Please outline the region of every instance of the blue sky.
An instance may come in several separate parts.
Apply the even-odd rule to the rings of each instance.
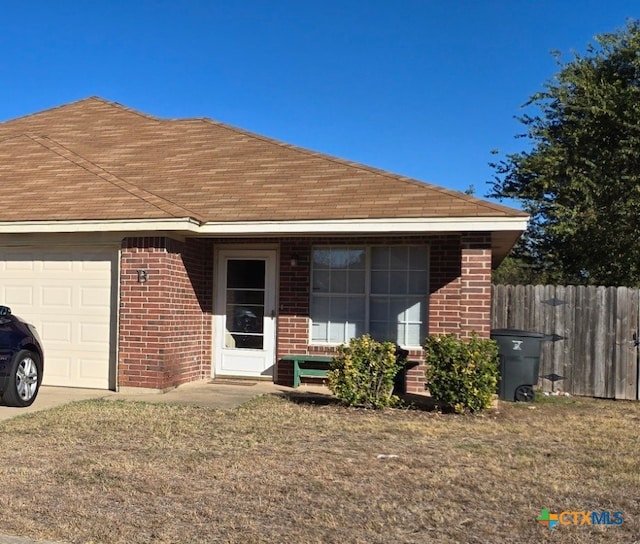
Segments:
[[[0,35],[0,120],[5,120],[94,95],[161,117],[208,117],[283,141],[462,191],[474,185],[477,197],[489,192],[491,149],[509,152],[524,150],[527,142],[515,138],[522,128],[513,116],[523,113],[520,106],[558,70],[550,51],[582,51],[595,35],[623,27],[629,18],[640,18],[638,2],[618,0],[553,1],[367,0],[120,1],[2,1],[2,31]]]

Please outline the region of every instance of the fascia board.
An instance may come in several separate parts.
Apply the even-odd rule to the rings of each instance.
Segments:
[[[0,222],[0,234],[27,233],[120,232],[177,232],[194,236],[231,236],[329,234],[357,234],[456,232],[525,231],[529,217],[519,216],[517,217],[472,217],[370,219],[274,221],[211,222],[200,224],[191,218],[122,220],[50,221]]]
[[[527,225],[528,217],[485,217],[479,218],[475,218],[377,219],[306,221],[272,221],[250,222],[213,222],[202,224],[198,233],[221,236],[266,234],[282,235],[309,234],[390,233],[466,232],[509,231],[524,231]]]

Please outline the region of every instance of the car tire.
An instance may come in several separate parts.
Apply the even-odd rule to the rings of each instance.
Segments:
[[[3,394],[2,398],[5,404],[16,407],[26,407],[31,405],[36,399],[42,379],[42,367],[40,359],[37,354],[28,350],[22,350],[14,357],[11,367],[6,389]]]

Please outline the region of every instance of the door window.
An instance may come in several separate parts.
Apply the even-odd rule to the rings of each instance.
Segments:
[[[225,337],[225,348],[263,349],[264,345],[265,278],[265,261],[248,259],[228,259],[226,270],[226,321],[227,333]]]

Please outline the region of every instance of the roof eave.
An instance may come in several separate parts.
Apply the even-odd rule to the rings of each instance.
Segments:
[[[0,233],[6,234],[19,233],[117,232],[179,231],[186,234],[221,237],[238,236],[248,236],[346,234],[430,233],[441,232],[487,232],[506,231],[521,232],[526,229],[528,216],[513,216],[511,217],[461,217],[354,219],[326,220],[226,221],[201,223],[190,217],[176,218],[112,220],[20,221],[0,221]]]
[[[204,235],[219,236],[267,235],[376,234],[404,233],[466,232],[525,231],[528,219],[527,215],[515,217],[449,217],[427,218],[404,218],[317,220],[267,221],[206,222],[199,229],[199,233]]]
[[[191,218],[163,218],[161,219],[138,219],[116,220],[69,220],[59,221],[55,220],[33,221],[0,221],[0,234],[30,234],[49,233],[53,234],[74,233],[123,232],[159,232],[157,231],[188,233],[196,233],[199,226],[198,222]]]

